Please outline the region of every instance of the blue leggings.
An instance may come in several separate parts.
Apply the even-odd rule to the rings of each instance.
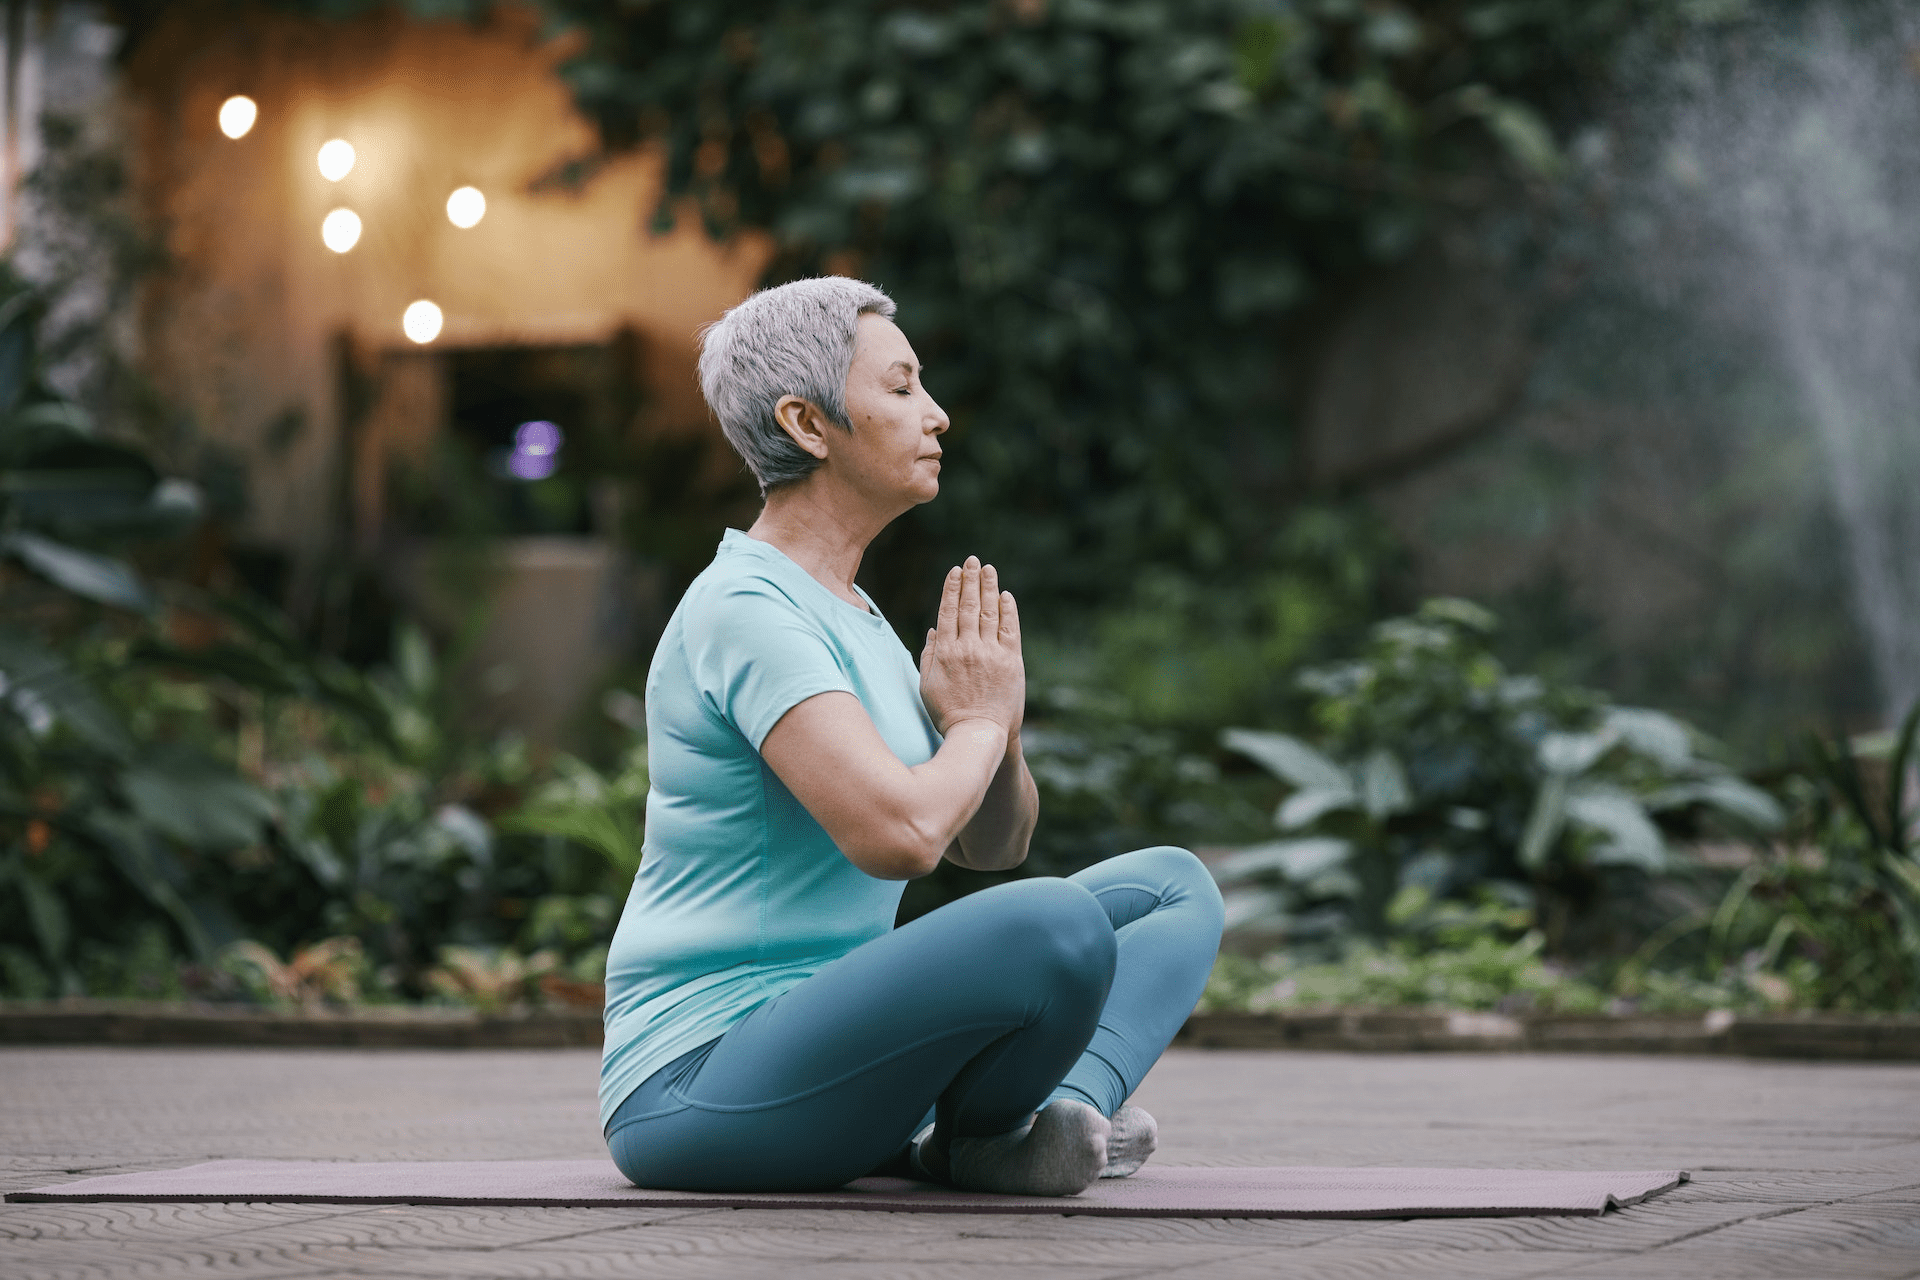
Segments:
[[[618,1108],[605,1134],[615,1164],[636,1186],[696,1190],[787,1190],[833,1188],[878,1170],[904,1172],[903,1150],[931,1114],[946,1139],[1007,1133],[1055,1097],[1081,1098],[1109,1116],[1126,1100],[1177,1032],[1199,997],[1217,951],[1222,925],[1221,898],[1206,868],[1186,850],[1161,846],[1116,857],[1067,879],[1031,879],[972,894],[865,944],[754,1010],[720,1037],[689,1052],[648,1077]]]

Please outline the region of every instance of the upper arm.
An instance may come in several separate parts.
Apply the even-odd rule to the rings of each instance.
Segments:
[[[817,624],[768,583],[748,578],[727,584],[700,601],[686,622],[690,672],[696,689],[711,712],[737,730],[758,751],[773,726],[801,701],[829,691],[846,691],[851,698],[852,684],[828,638]]]
[[[850,692],[832,691],[816,694],[791,707],[766,734],[759,749],[765,762],[855,865],[868,874],[883,879],[908,879],[929,870],[914,847],[918,836],[911,809],[912,772],[889,748],[860,701]]]

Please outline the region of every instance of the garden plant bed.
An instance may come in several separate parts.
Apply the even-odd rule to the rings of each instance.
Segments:
[[[1193,1048],[1284,1049],[1376,1052],[1449,1051],[1720,1054],[1750,1057],[1872,1061],[1920,1061],[1920,1015],[1772,1014],[1517,1015],[1421,1009],[1326,1009],[1292,1012],[1194,1014],[1175,1042]],[[601,1015],[588,1009],[492,1013],[450,1008],[386,1005],[346,1010],[269,1010],[215,1005],[80,1000],[0,1002],[0,1044],[241,1045],[297,1047],[424,1048],[555,1048],[596,1046],[601,1040]]]

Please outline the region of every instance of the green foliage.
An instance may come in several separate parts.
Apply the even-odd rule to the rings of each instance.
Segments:
[[[1216,874],[1231,887],[1228,923],[1310,937],[1352,928],[1377,939],[1391,931],[1389,904],[1409,884],[1443,896],[1464,894],[1481,885],[1508,885],[1539,905],[1550,952],[1594,945],[1605,914],[1669,864],[1660,822],[1678,826],[1709,818],[1743,831],[1766,832],[1781,822],[1776,802],[1700,751],[1697,734],[1661,712],[1609,705],[1602,695],[1538,677],[1509,675],[1490,651],[1491,615],[1462,601],[1436,600],[1412,616],[1381,623],[1360,659],[1304,673],[1321,746],[1279,733],[1228,730],[1223,741],[1286,781],[1292,789],[1273,817],[1284,838],[1239,851],[1220,864]]]
[[[1869,771],[1847,739],[1809,741],[1810,771],[1802,781],[1794,822],[1778,845],[1760,852],[1713,910],[1680,920],[1645,949],[1649,953],[1698,929],[1706,935],[1704,966],[1710,973],[1740,968],[1772,982],[1799,1004],[1843,1010],[1920,1010],[1920,808],[1915,808],[1912,772],[1920,729],[1920,707],[1914,708],[1896,733],[1880,743],[1879,769]],[[1639,961],[1644,969],[1655,956],[1650,953]]]
[[[604,855],[613,874],[628,882],[638,871],[642,856],[644,807],[649,786],[645,745],[642,741],[629,748],[616,774],[608,779],[582,761],[564,755],[554,761],[552,779],[534,792],[524,804],[497,824],[502,831],[562,837]]]
[[[108,552],[112,546],[177,534],[197,521],[200,511],[199,491],[184,481],[163,478],[144,450],[100,434],[84,409],[52,392],[41,379],[37,335],[44,308],[40,297],[0,265],[0,561],[10,560],[57,587],[91,601],[139,612],[153,608],[153,597],[129,565]]]
[[[1278,324],[1328,283],[1411,251],[1446,208],[1473,207],[1548,179],[1559,162],[1550,123],[1603,60],[1610,40],[1656,6],[1555,0],[1439,6],[1273,5],[1263,0],[972,0],[908,7],[868,0],[749,0],[701,5],[548,0],[555,21],[582,39],[562,73],[609,149],[658,143],[667,163],[657,224],[691,198],[714,235],[756,229],[773,239],[772,279],[830,270],[856,271],[891,290],[956,426],[941,500],[914,515],[937,560],[964,543],[1009,570],[1038,609],[1061,610],[1103,598],[1147,564],[1216,572],[1264,555],[1263,527],[1290,484],[1285,424],[1276,420]],[[589,154],[551,176],[559,184],[588,179],[600,160]]]
[[[1382,944],[1356,940],[1331,961],[1284,949],[1258,958],[1227,952],[1220,957],[1199,1006],[1204,1010],[1265,1012],[1326,1007],[1421,1007],[1506,1013],[1695,1013],[1707,1010],[1762,1012],[1813,1004],[1806,991],[1747,962],[1703,978],[1683,971],[1649,970],[1630,965],[1607,975],[1607,965],[1589,962],[1579,966],[1544,956],[1545,938],[1526,909],[1487,895],[1476,905],[1432,901],[1425,891],[1411,886],[1397,896],[1392,913],[1404,930]]]

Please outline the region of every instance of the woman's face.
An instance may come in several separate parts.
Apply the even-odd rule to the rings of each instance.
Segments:
[[[852,433],[831,432],[830,463],[843,479],[881,506],[912,506],[929,501],[938,494],[942,448],[939,437],[949,428],[949,418],[922,386],[920,365],[909,342],[893,321],[869,312],[859,316],[854,356],[847,377],[845,397]]]

